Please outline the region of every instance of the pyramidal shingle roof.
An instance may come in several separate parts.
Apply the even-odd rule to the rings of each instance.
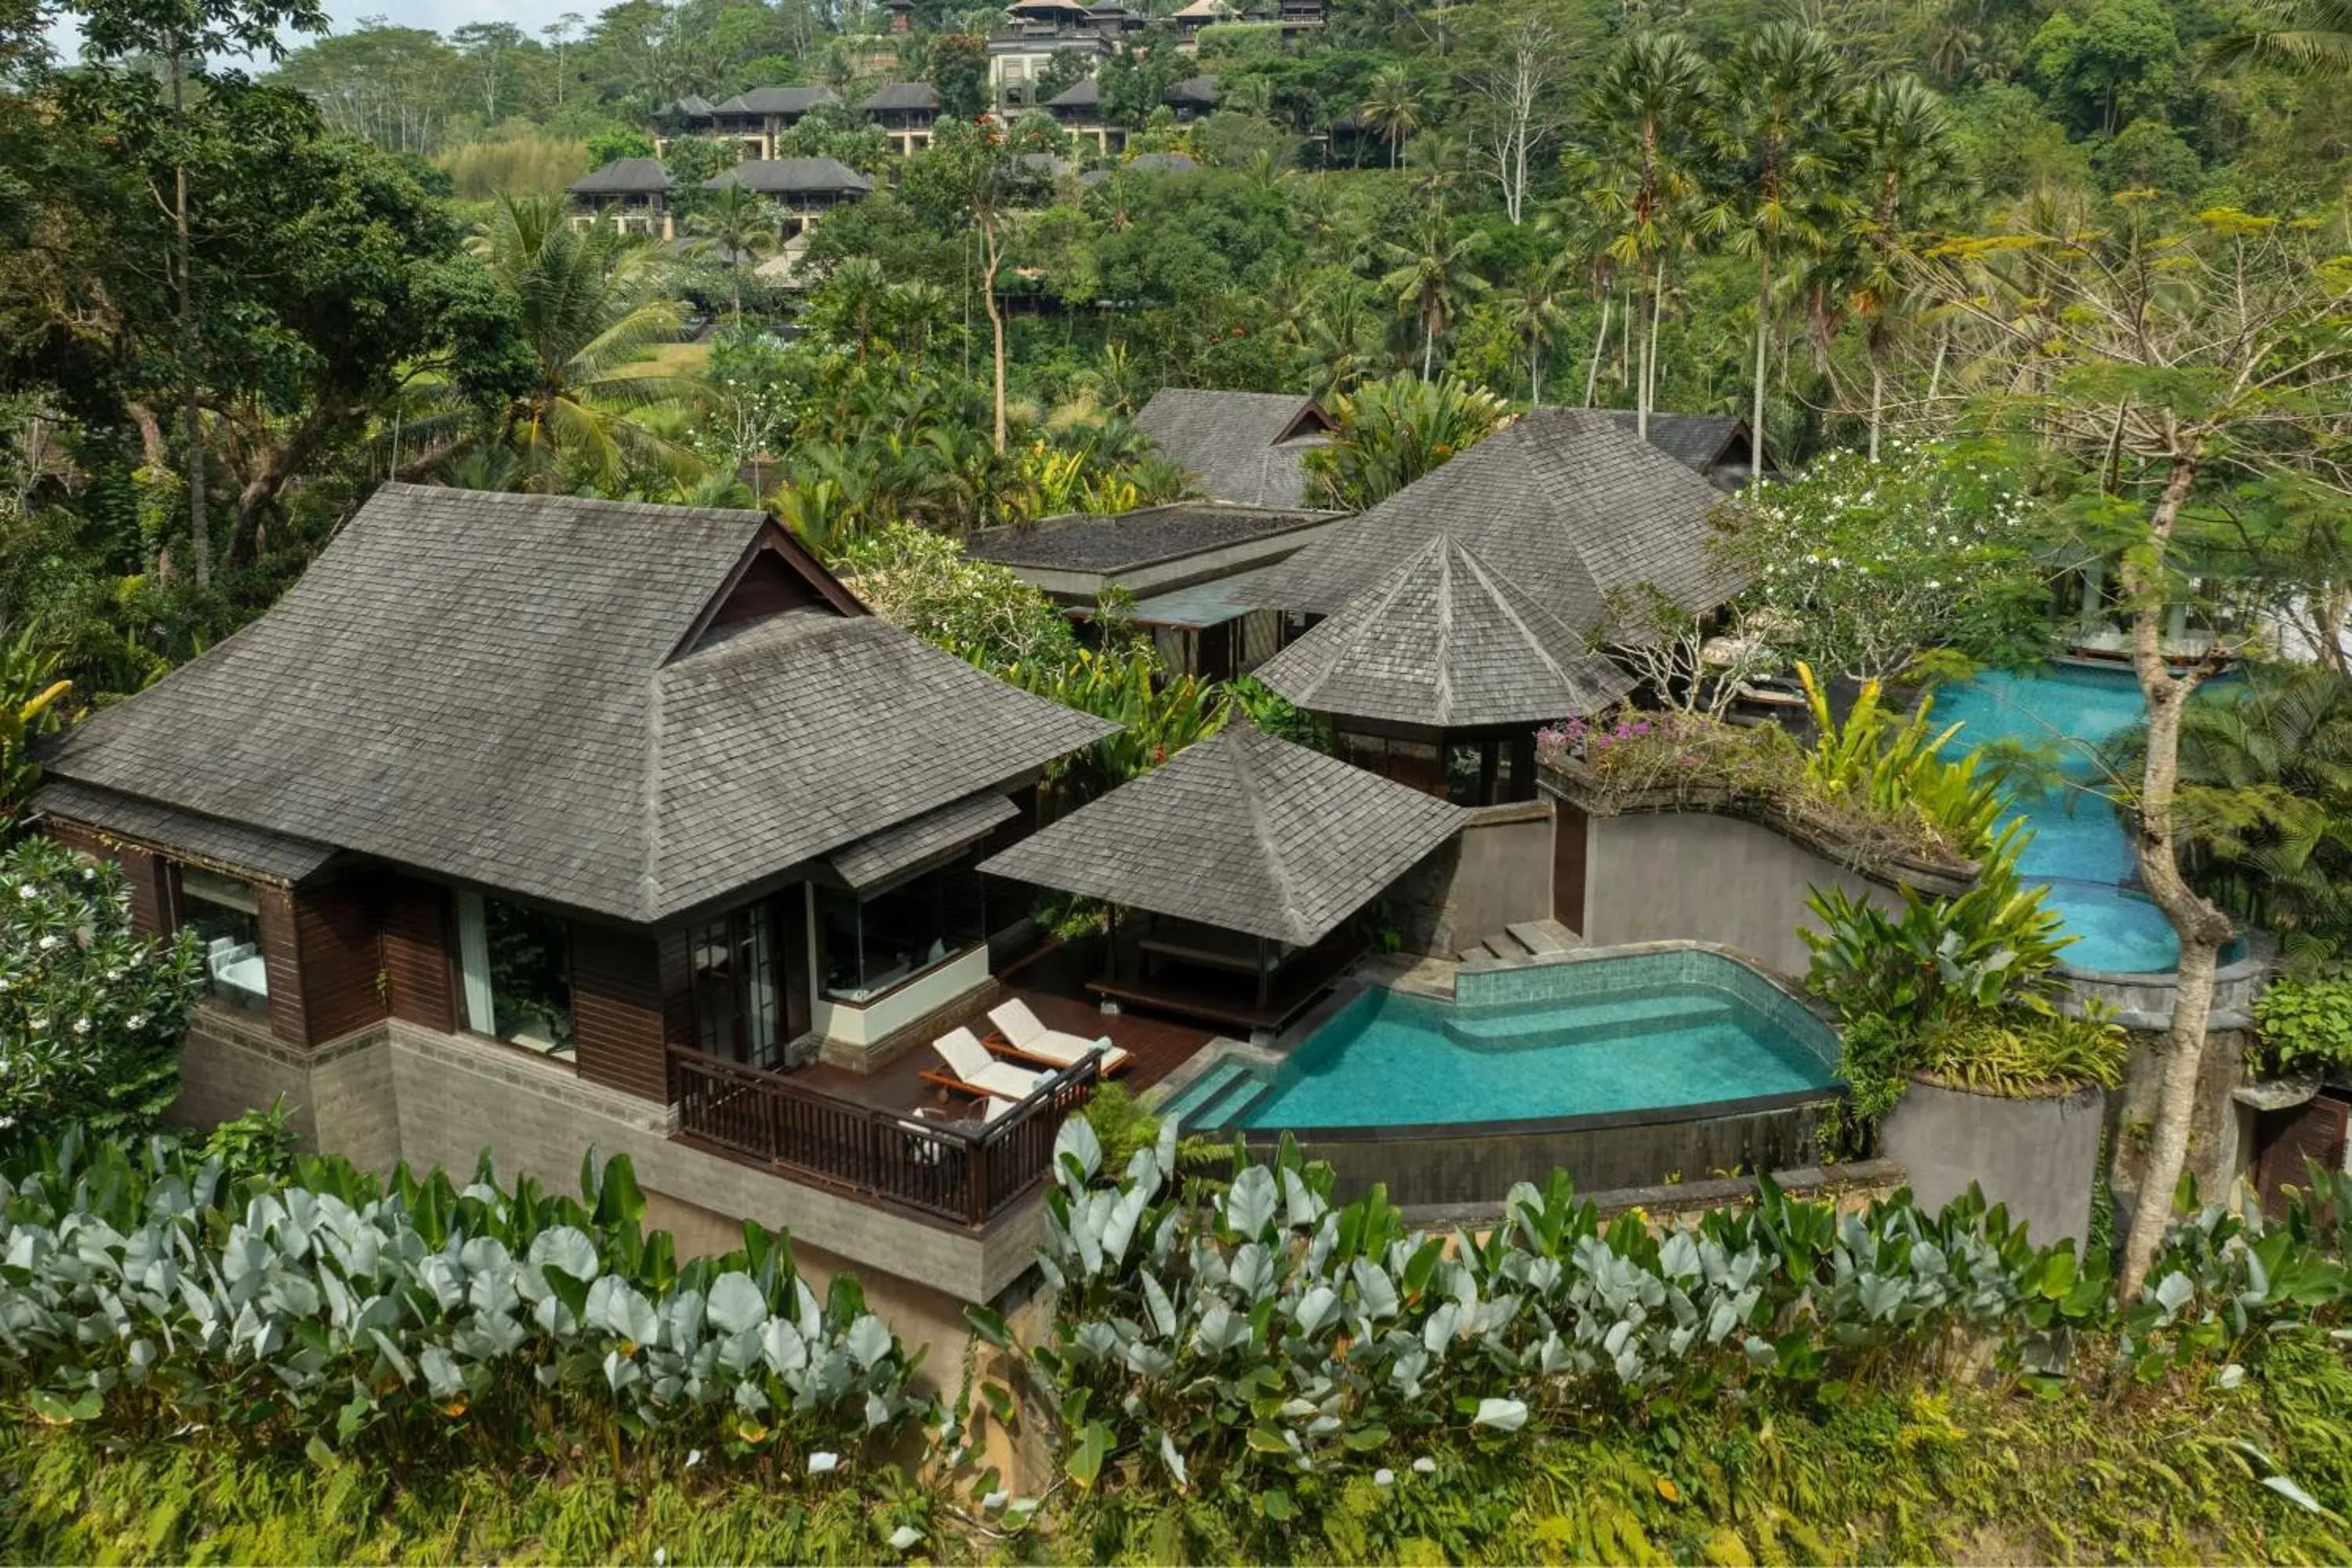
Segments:
[[[982,864],[988,873],[1299,946],[1311,945],[1336,928],[1458,830],[1468,814],[1447,802],[1237,722]]]
[[[567,187],[572,194],[583,195],[661,194],[669,190],[669,178],[665,165],[656,158],[629,158],[614,161],[582,177]]]
[[[1600,628],[1610,595],[1649,583],[1686,611],[1725,603],[1742,584],[1711,548],[1710,512],[1726,499],[1699,474],[1622,428],[1607,411],[1544,409],[1528,415],[1350,521],[1249,584],[1241,596],[1262,606],[1329,615],[1392,574],[1436,536],[1452,537],[1471,548],[1479,563],[1542,605],[1572,631],[1589,635]]]
[[[704,182],[709,189],[738,184],[761,195],[794,195],[871,191],[874,181],[831,157],[803,156],[745,160]]]
[[[68,731],[44,763],[51,777],[625,921],[656,921],[1012,780],[1111,730],[1094,717],[1028,696],[871,616],[811,564],[812,605],[697,635],[757,551],[793,548],[761,513],[393,485],[382,488],[268,613],[161,681]]]
[[[1634,682],[1586,639],[1484,563],[1459,539],[1439,534],[1378,584],[1257,669],[1256,678],[1299,707],[1317,712],[1436,729],[1537,723],[1599,711],[1623,696]]]

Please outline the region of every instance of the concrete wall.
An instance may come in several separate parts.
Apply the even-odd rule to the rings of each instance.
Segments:
[[[2143,1030],[2168,1030],[2179,981],[2177,973],[2116,973],[2070,968],[2062,962],[2055,973],[2063,989],[2058,1005],[2066,1012],[2080,1016],[2095,1002],[2127,1027]],[[2217,970],[2209,1029],[2233,1030],[2250,1027],[2255,1005],[2272,977],[2275,944],[2263,933],[2254,933],[2246,954]]]
[[[1584,938],[1595,947],[1663,940],[1695,940],[1733,948],[1783,973],[1802,974],[1811,956],[1797,930],[1810,921],[1804,905],[1811,887],[1832,888],[1899,910],[1899,895],[1766,827],[1742,819],[1700,812],[1659,812],[1589,817]]]
[[[1549,800],[1476,808],[1461,832],[1400,880],[1397,896],[1406,951],[1449,956],[1513,924],[1547,919],[1551,915],[1554,813]]]
[[[2095,1086],[2063,1098],[2008,1100],[1914,1081],[1881,1126],[1881,1152],[1906,1170],[1915,1197],[1925,1208],[1939,1208],[1978,1183],[1990,1203],[2005,1205],[2012,1219],[2028,1225],[2030,1237],[2042,1246],[2070,1238],[2080,1250],[2087,1242],[2093,1194],[2102,1144],[2105,1095]]]
[[[188,1084],[173,1113],[182,1124],[203,1126],[285,1096],[305,1147],[330,1149],[373,1167],[440,1165],[461,1176],[470,1174],[482,1150],[491,1150],[502,1182],[528,1173],[556,1191],[575,1189],[583,1152],[626,1153],[646,1192],[732,1221],[752,1218],[856,1269],[862,1279],[879,1274],[958,1301],[992,1301],[1030,1267],[1042,1232],[1042,1206],[1034,1201],[1001,1215],[983,1234],[932,1224],[670,1140],[667,1107],[579,1079],[567,1065],[471,1037],[443,1035],[392,1020],[310,1053],[288,1050],[257,1028],[237,1026],[207,1008],[191,1029],[184,1071]]]
[[[827,1041],[861,1048],[877,1044],[899,1030],[988,984],[990,977],[990,952],[983,942],[897,987],[865,1006],[824,998],[821,991],[813,1009],[814,1026]]]

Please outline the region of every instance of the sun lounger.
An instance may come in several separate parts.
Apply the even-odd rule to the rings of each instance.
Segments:
[[[989,1016],[1008,1043],[1006,1054],[1059,1068],[1073,1068],[1093,1052],[1101,1051],[1103,1071],[1109,1075],[1129,1065],[1129,1054],[1111,1043],[1107,1036],[1093,1039],[1046,1027],[1022,999],[1015,997],[991,1010]]]
[[[1022,1100],[1042,1085],[1049,1074],[1028,1070],[994,1058],[969,1028],[960,1026],[933,1041],[933,1048],[948,1067],[947,1074],[923,1073],[922,1079],[979,1096],[991,1096],[1014,1101]]]

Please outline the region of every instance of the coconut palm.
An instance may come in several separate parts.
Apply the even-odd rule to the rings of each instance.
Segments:
[[[1862,95],[1850,133],[1870,204],[1868,217],[1853,226],[1859,247],[1850,254],[1851,279],[1847,292],[1854,312],[1864,320],[1870,372],[1869,455],[1874,461],[1879,458],[1884,408],[1885,359],[1897,325],[1906,233],[1913,213],[1924,205],[1957,192],[1964,180],[1958,151],[1939,99],[1916,79],[1905,75],[1872,84]]]
[[[1423,212],[1408,244],[1389,243],[1384,247],[1393,265],[1381,280],[1401,314],[1414,318],[1423,331],[1422,376],[1425,380],[1433,374],[1434,342],[1470,298],[1487,292],[1489,285],[1472,268],[1473,259],[1485,248],[1486,236],[1480,232],[1454,233],[1442,206]]]
[[[1397,168],[1402,143],[1425,124],[1425,108],[1409,70],[1402,65],[1391,65],[1381,68],[1370,79],[1369,95],[1357,111],[1366,126],[1387,140],[1391,153],[1391,169]]]
[[[1656,376],[1657,343],[1667,256],[1683,242],[1686,208],[1696,185],[1692,174],[1699,128],[1716,90],[1714,77],[1694,46],[1677,33],[1641,33],[1630,37],[1604,67],[1587,98],[1587,110],[1608,152],[1582,172],[1589,200],[1614,230],[1606,249],[1616,261],[1637,268],[1647,317],[1639,364],[1634,374],[1637,431],[1646,438]]]
[[[665,271],[652,248],[603,226],[575,229],[556,199],[500,200],[478,247],[494,280],[514,300],[522,339],[535,366],[532,383],[505,411],[499,432],[534,473],[534,484],[548,484],[559,469],[572,469],[600,488],[613,488],[632,462],[650,467],[683,485],[698,480],[703,465],[689,448],[657,433],[647,416],[663,408],[699,401],[701,382],[644,365],[646,350],[678,336],[679,311],[661,292]]]
[[[1381,303],[1362,280],[1349,275],[1323,291],[1310,309],[1305,321],[1302,348],[1310,374],[1313,392],[1319,397],[1344,393],[1380,372],[1383,322]]]
[[[694,247],[695,254],[719,253],[726,268],[730,283],[731,315],[739,321],[741,315],[741,272],[745,260],[772,253],[776,247],[783,219],[782,210],[744,185],[730,183],[718,187],[688,221],[688,233],[699,237]]]
[[[2208,46],[2205,68],[2221,71],[2244,63],[2266,66],[2290,74],[2333,80],[2352,75],[2352,0],[2256,0],[2251,9],[2253,25],[2215,37]]]
[[[1556,251],[1535,265],[1517,286],[1503,291],[1497,298],[1510,329],[1527,344],[1530,382],[1529,406],[1539,405],[1544,351],[1567,323],[1569,297],[1575,285],[1578,258],[1566,251]]]
[[[1734,200],[1716,209],[1712,221],[1731,235],[1731,249],[1756,258],[1759,278],[1753,346],[1751,478],[1759,475],[1765,449],[1765,394],[1773,319],[1774,260],[1791,245],[1819,247],[1827,242],[1834,216],[1845,202],[1834,184],[1836,140],[1846,90],[1844,68],[1832,41],[1813,28],[1781,21],[1759,29],[1734,52],[1725,72],[1726,110],[1721,140],[1724,153],[1748,168]]]

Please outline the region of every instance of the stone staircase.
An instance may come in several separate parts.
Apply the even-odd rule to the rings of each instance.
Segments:
[[[1580,935],[1552,918],[1515,923],[1457,953],[1464,970],[1513,967],[1535,960],[1569,952],[1585,945]]]

